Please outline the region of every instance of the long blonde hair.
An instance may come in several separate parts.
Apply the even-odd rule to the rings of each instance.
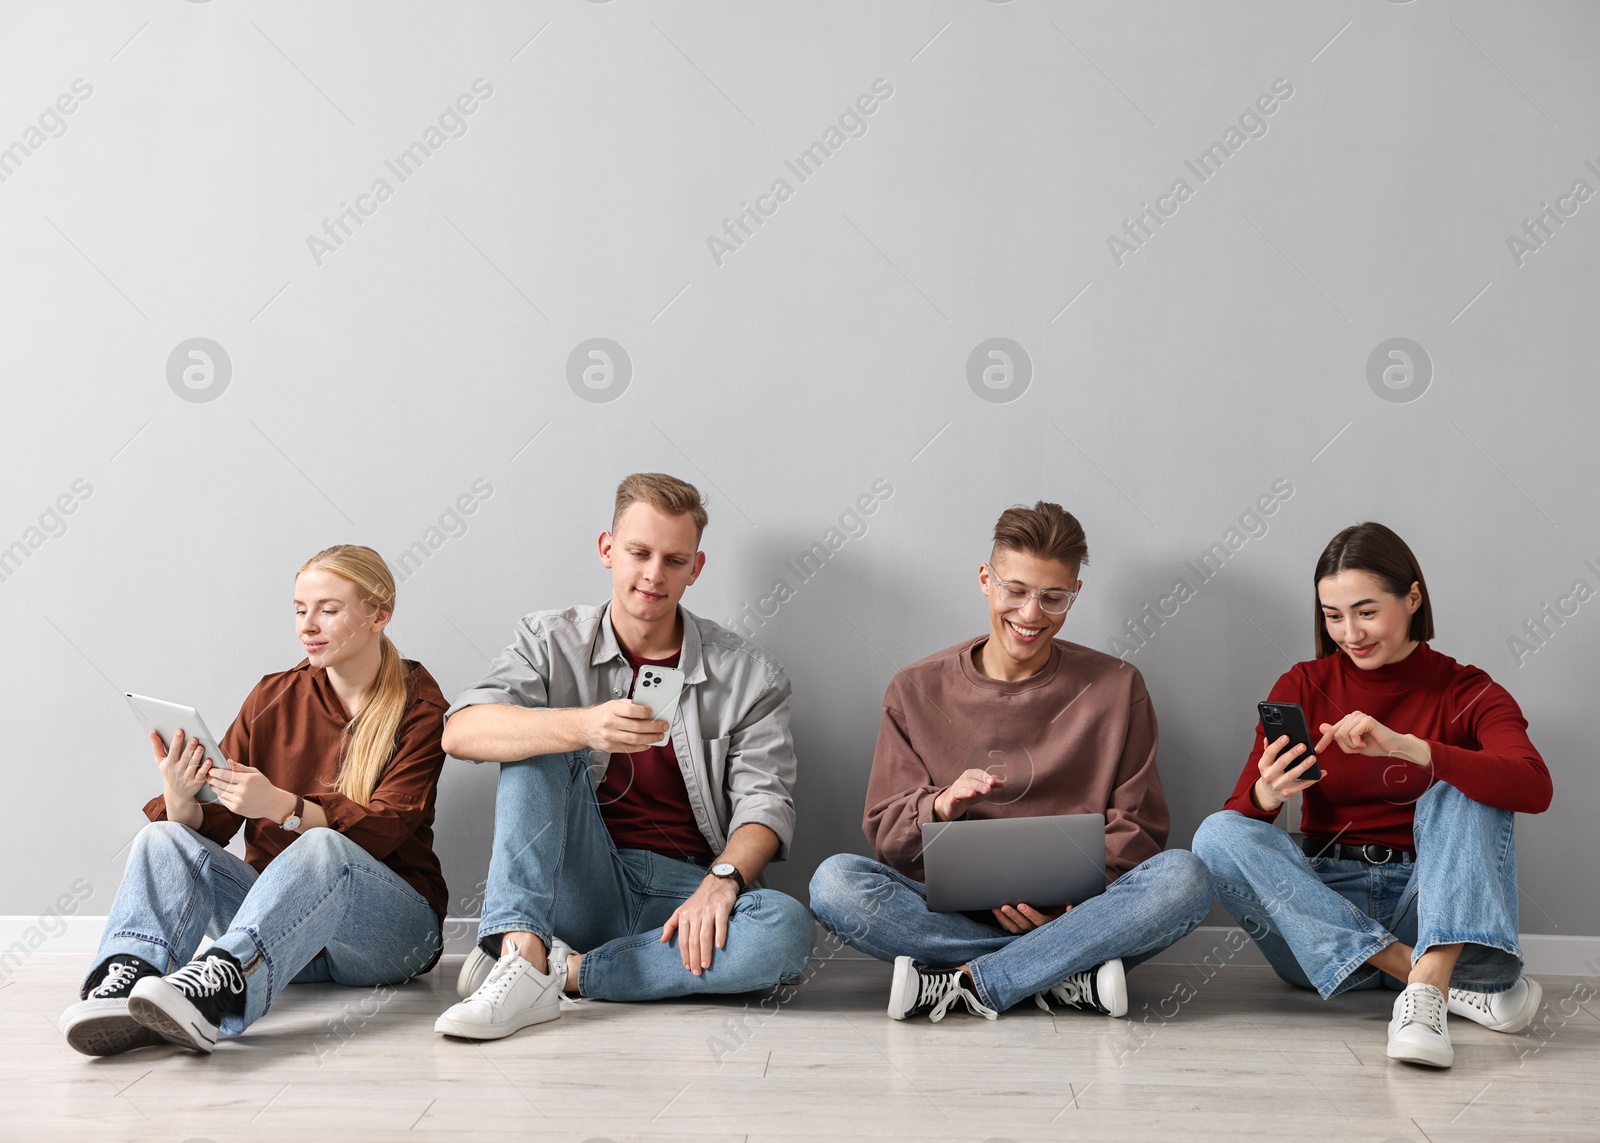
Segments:
[[[363,704],[345,727],[346,742],[341,763],[332,785],[341,794],[366,806],[396,747],[396,739],[408,699],[408,669],[393,642],[381,633],[379,669]],[[361,605],[370,614],[393,613],[396,596],[395,580],[382,557],[372,547],[340,543],[316,553],[300,568],[301,573],[314,567],[325,569],[351,582],[357,588]]]

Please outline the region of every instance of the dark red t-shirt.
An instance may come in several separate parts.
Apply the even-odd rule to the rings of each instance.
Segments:
[[[617,847],[651,851],[672,858],[705,863],[715,856],[698,828],[671,738],[664,745],[647,747],[635,753],[613,753],[597,794],[603,819]],[[661,659],[640,658],[623,651],[632,669],[629,694],[640,666],[678,667],[679,654]]]

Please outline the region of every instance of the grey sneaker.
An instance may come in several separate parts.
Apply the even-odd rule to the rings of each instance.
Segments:
[[[456,991],[459,998],[465,999],[471,996],[484,982],[495,965],[495,960],[478,945],[474,945],[461,966],[456,983]]]
[[[134,1020],[129,1013],[129,996],[137,982],[147,976],[159,976],[159,970],[140,958],[118,953],[99,966],[100,978],[83,995],[83,999],[67,1008],[60,1017],[59,1026],[71,1047],[85,1055],[104,1056],[164,1042],[164,1037]]]
[[[1453,1050],[1447,1030],[1447,997],[1435,986],[1423,983],[1408,984],[1395,1001],[1388,1031],[1387,1055],[1393,1059],[1440,1068],[1449,1068],[1453,1063]]]
[[[938,970],[918,963],[908,956],[899,956],[895,961],[889,1002],[887,1012],[892,1019],[901,1020],[926,1015],[934,1022],[940,1022],[957,1000],[962,1001],[970,1013],[992,1020],[997,1019],[997,1012],[983,1004],[974,992],[965,985],[965,974],[958,969]]]
[[[1128,1010],[1128,997],[1124,967],[1120,958],[1115,958],[1102,964],[1072,975],[1034,996],[1037,1007],[1050,1012],[1050,999],[1061,1005],[1093,1011],[1112,1017],[1124,1017]]]
[[[1448,1007],[1450,1013],[1472,1020],[1492,1030],[1507,1033],[1517,1033],[1526,1029],[1536,1016],[1542,1000],[1542,987],[1536,982],[1523,975],[1509,990],[1491,994],[1464,989],[1450,988]]]

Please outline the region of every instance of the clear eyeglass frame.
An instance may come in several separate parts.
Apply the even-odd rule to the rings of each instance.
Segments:
[[[1069,610],[1079,595],[1079,591],[1062,591],[1058,589],[1030,589],[1002,579],[990,568],[991,581],[999,588],[1001,602],[1007,607],[1021,609],[1031,597],[1037,599],[1042,612],[1052,615],[1063,615]]]

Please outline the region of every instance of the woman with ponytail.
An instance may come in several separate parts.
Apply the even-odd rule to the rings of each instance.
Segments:
[[[168,1041],[209,1053],[220,1035],[236,1035],[262,1016],[284,985],[305,980],[363,986],[401,983],[430,970],[439,958],[447,891],[432,843],[436,789],[444,758],[440,741],[447,702],[423,666],[403,659],[384,631],[395,607],[395,581],[378,552],[363,546],[339,545],[315,554],[295,579],[296,630],[307,657],[293,669],[263,677],[219,745],[224,759],[209,758],[180,732],[170,744],[150,736],[164,791],[144,807],[150,822],[135,839],[93,969],[60,1024],[72,1047],[89,1055],[105,1055]],[[223,848],[243,825],[244,861]],[[196,801],[203,786],[215,791],[215,802]]]

